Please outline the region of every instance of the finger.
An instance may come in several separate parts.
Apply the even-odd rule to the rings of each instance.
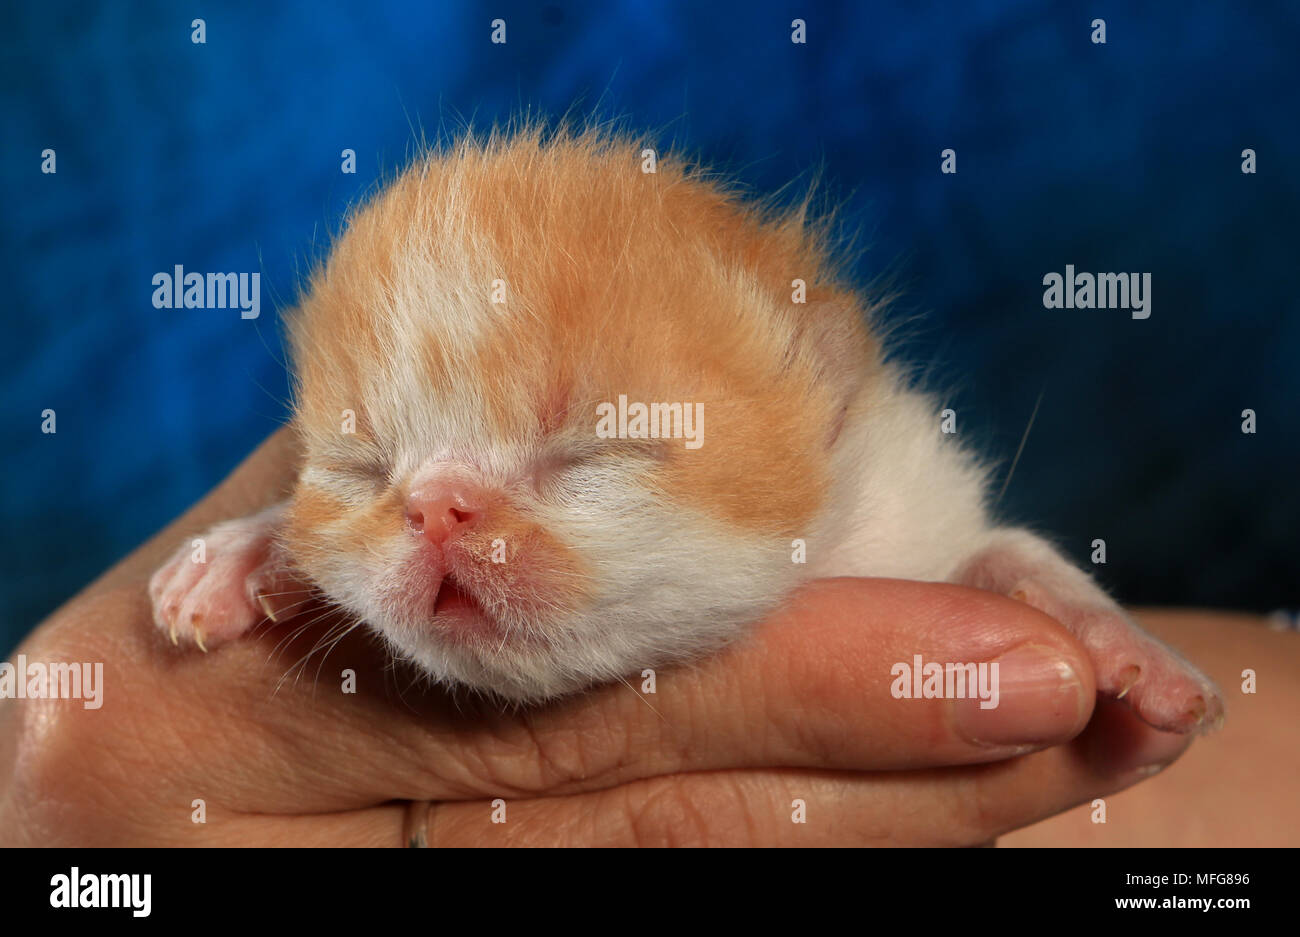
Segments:
[[[810,770],[739,770],[669,775],[595,792],[537,799],[437,803],[429,807],[427,836],[430,846],[974,846],[1070,807],[1119,790],[1147,775],[1131,759],[1172,758],[1189,744],[1188,739],[1148,729],[1123,706],[1111,705],[1082,738],[1065,746],[995,764],[945,770],[863,774]],[[1109,757],[1096,757],[1097,741],[1118,734],[1141,744],[1123,747]],[[396,819],[390,819],[389,842],[401,842]]]
[[[260,815],[256,816],[240,815],[209,820],[202,830],[192,831],[191,842],[171,845],[198,845],[206,847],[255,847],[331,848],[350,847],[369,848],[402,846],[408,806],[402,802],[380,806],[328,814],[281,816]]]
[[[1191,743],[1187,738],[1153,731],[1120,704],[1106,703],[1082,737],[1065,746],[995,764],[946,770],[863,774],[795,769],[718,771],[662,776],[593,792],[552,797],[387,805],[332,814],[287,816],[212,815],[203,827],[174,828],[171,844],[278,846],[402,846],[421,828],[429,846],[964,846],[980,844],[1080,803],[1115,792],[1147,776],[1151,759],[1172,759]]]

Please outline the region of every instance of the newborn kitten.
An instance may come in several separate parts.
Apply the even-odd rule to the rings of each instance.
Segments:
[[[798,210],[778,215],[746,204],[699,173],[664,158],[654,174],[641,172],[639,144],[592,134],[551,138],[527,131],[424,157],[354,215],[288,323],[297,390],[293,422],[305,456],[294,492],[283,505],[211,529],[203,565],[184,547],[150,581],[156,623],[173,638],[211,646],[238,637],[274,612],[286,577],[309,582],[432,676],[522,701],[540,700],[715,650],[771,611],[799,582],[819,576],[879,576],[964,583],[1015,597],[1060,620],[1091,651],[1102,693],[1126,700],[1150,725],[1179,732],[1216,725],[1223,712],[1216,690],[1205,677],[1142,631],[1086,576],[1030,531],[997,527],[989,515],[984,467],[939,428],[938,407],[884,360],[867,301],[837,279],[818,229]],[[639,405],[669,404],[654,410],[658,433],[639,420]],[[807,563],[791,562],[796,538],[806,542]]]

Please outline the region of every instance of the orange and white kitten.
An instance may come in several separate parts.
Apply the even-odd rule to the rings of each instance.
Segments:
[[[602,135],[523,132],[424,156],[354,215],[292,315],[289,328],[297,391],[293,424],[305,456],[295,490],[285,504],[209,531],[205,565],[183,548],[150,582],[157,625],[171,637],[213,646],[244,634],[272,611],[275,586],[291,576],[313,585],[433,677],[528,702],[707,653],[740,635],[806,578],[880,576],[967,583],[1021,598],[1069,626],[1094,655],[1101,692],[1125,697],[1146,722],[1184,732],[1218,723],[1223,707],[1211,682],[1135,626],[1092,581],[1033,533],[995,526],[986,507],[987,473],[941,429],[936,405],[884,360],[867,301],[838,280],[817,227],[799,210],[778,214],[753,206],[670,158],[643,173],[640,143]],[[807,563],[792,562],[796,539],[806,542]]]

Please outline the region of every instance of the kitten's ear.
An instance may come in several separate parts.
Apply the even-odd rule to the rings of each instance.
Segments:
[[[833,401],[833,407],[828,424],[826,443],[829,448],[838,439],[850,406],[865,382],[875,359],[875,351],[865,325],[865,314],[858,304],[845,296],[811,301],[805,306],[796,306],[793,355],[814,368],[817,382],[829,390]]]

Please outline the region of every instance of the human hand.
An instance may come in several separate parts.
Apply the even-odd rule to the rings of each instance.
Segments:
[[[359,632],[293,666],[319,636],[311,610],[209,656],[173,648],[151,627],[147,577],[176,542],[218,520],[254,511],[283,495],[295,472],[292,439],[281,430],[195,508],[53,615],[19,649],[31,661],[103,661],[104,706],[92,711],[74,700],[9,700],[0,705],[0,763],[13,766],[0,781],[0,829],[10,845],[399,845],[408,831],[409,803],[425,803],[431,845],[974,845],[1135,782],[1179,755],[1191,739],[1149,730],[1122,706],[1095,703],[1095,682],[1085,649],[1058,624],[1024,604],[959,586],[884,580],[829,580],[812,583],[745,641],[696,666],[662,671],[653,696],[618,683],[542,707],[510,712],[420,686],[415,673],[392,668],[381,649]],[[919,654],[926,660],[1001,661],[1001,703],[983,711],[975,700],[897,700],[889,694],[890,667]],[[1014,649],[1038,649],[1037,662],[1017,677]],[[341,692],[343,669],[355,671],[356,693]],[[505,823],[493,822],[495,798],[505,800]],[[806,823],[791,822],[801,800]]]

